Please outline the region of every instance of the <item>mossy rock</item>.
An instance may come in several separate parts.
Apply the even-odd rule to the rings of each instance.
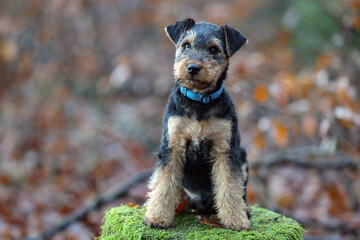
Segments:
[[[252,230],[238,232],[221,228],[214,227],[199,223],[194,214],[181,214],[174,218],[175,227],[164,229],[153,229],[145,225],[142,221],[146,208],[139,206],[130,207],[126,205],[121,206],[113,208],[108,211],[103,219],[102,234],[97,240],[123,240],[132,239],[136,240],[151,239],[156,239],[160,240],[167,239],[184,239],[188,240],[193,239],[217,240],[224,239],[261,240],[276,240],[294,240],[303,239],[302,235],[305,231],[296,221],[273,212],[256,206],[251,206],[252,214]]]

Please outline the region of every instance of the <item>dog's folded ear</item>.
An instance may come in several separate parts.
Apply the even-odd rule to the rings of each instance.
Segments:
[[[226,50],[228,57],[230,57],[244,45],[248,42],[248,39],[241,33],[237,30],[233,28],[228,26],[229,25],[223,25],[225,26],[221,26],[225,36]]]
[[[193,19],[189,18],[179,21],[174,24],[165,27],[165,30],[167,35],[174,44],[175,46],[180,41],[185,31],[186,31],[190,28],[195,25],[195,21]]]

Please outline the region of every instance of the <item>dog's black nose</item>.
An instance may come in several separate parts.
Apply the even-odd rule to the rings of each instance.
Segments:
[[[192,63],[188,65],[187,69],[190,74],[195,75],[199,73],[201,69],[201,68],[202,67],[197,64]]]

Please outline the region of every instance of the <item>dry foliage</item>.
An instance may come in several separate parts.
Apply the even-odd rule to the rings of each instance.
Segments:
[[[339,155],[348,156],[358,162],[360,158],[360,103],[359,99],[360,53],[360,4],[359,0],[337,1],[251,1],[243,0],[215,2],[131,0],[81,1],[40,1],[6,1],[1,4],[0,17],[0,239],[18,239],[38,233],[50,227],[94,197],[139,171],[154,166],[156,160],[154,156],[160,139],[162,114],[172,83],[173,46],[164,33],[164,26],[186,17],[237,27],[250,39],[249,43],[231,59],[226,85],[236,105],[243,144],[247,151],[250,164],[273,152],[316,145],[323,154],[322,160],[326,162]],[[339,223],[353,229],[359,229],[360,176],[359,169],[300,169],[295,166],[277,166],[270,169],[251,169],[248,196],[250,204],[259,202],[262,206],[284,210],[297,217],[325,224]],[[88,239],[98,233],[105,206],[56,236],[52,239]],[[147,189],[143,183],[130,191],[129,195],[116,202],[143,204]],[[308,235],[323,237],[336,235],[346,239],[353,239],[354,233],[343,231],[330,232],[307,225]],[[316,162],[317,158],[307,153],[293,154],[302,157],[304,161]],[[213,219],[201,218],[205,224],[217,224]]]

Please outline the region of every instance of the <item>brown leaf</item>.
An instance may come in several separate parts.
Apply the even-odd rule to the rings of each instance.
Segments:
[[[11,181],[10,177],[6,174],[4,173],[0,173],[0,185],[6,185],[10,183]]]
[[[198,215],[196,215],[196,218],[202,221],[199,222],[202,224],[209,225],[215,227],[222,227],[218,218],[213,214],[212,215],[211,213],[210,218],[204,216]]]
[[[215,222],[220,222],[219,218],[214,214],[211,214],[210,217],[211,220]]]
[[[247,69],[246,65],[241,63],[236,66],[235,71],[236,75],[237,75],[242,78],[244,78],[246,75],[248,70]]]
[[[186,199],[185,199],[176,207],[175,212],[175,216],[178,216],[183,210],[186,204]]]
[[[288,143],[288,131],[287,127],[279,123],[275,125],[274,133],[274,137],[276,144],[283,147],[287,145]]]
[[[67,147],[67,140],[64,138],[60,138],[58,139],[57,139],[53,146],[53,149],[51,149],[55,152],[53,153],[61,154],[59,153],[64,153],[66,151]]]
[[[278,195],[277,204],[280,206],[286,209],[293,209],[296,199],[294,195],[290,194],[283,194],[279,196]]]
[[[280,31],[278,34],[277,38],[279,42],[280,41],[282,44],[287,45],[288,45],[291,40],[291,35],[286,31]],[[291,60],[292,62],[292,58],[291,56]]]
[[[336,182],[332,183],[327,190],[327,192],[328,196],[331,201],[330,209],[329,210],[332,215],[338,215],[348,210],[347,197],[345,190]]]
[[[356,0],[352,1],[352,7],[355,9],[360,9],[360,0]]]
[[[315,135],[317,128],[317,121],[315,117],[311,115],[306,115],[302,120],[302,128],[306,136],[311,137],[313,137]]]
[[[254,142],[255,145],[258,149],[263,150],[265,149],[266,145],[266,141],[263,135],[262,134],[260,135],[259,133],[259,135],[255,137]]]
[[[255,101],[259,103],[263,103],[267,101],[268,97],[268,93],[267,88],[265,85],[260,85],[256,86],[253,93],[253,97]]]
[[[320,69],[324,68],[330,65],[332,60],[332,59],[329,55],[325,54],[322,54],[318,56],[316,60],[316,66],[319,70]]]
[[[10,39],[6,41],[0,41],[0,62],[8,63],[10,62],[17,56],[18,52],[18,47],[14,41]]]
[[[360,18],[358,17],[354,17],[352,20],[353,27],[358,30],[360,30]]]
[[[247,187],[246,192],[247,202],[250,203],[255,203],[258,198],[257,194],[254,189],[254,188],[250,183]]]

